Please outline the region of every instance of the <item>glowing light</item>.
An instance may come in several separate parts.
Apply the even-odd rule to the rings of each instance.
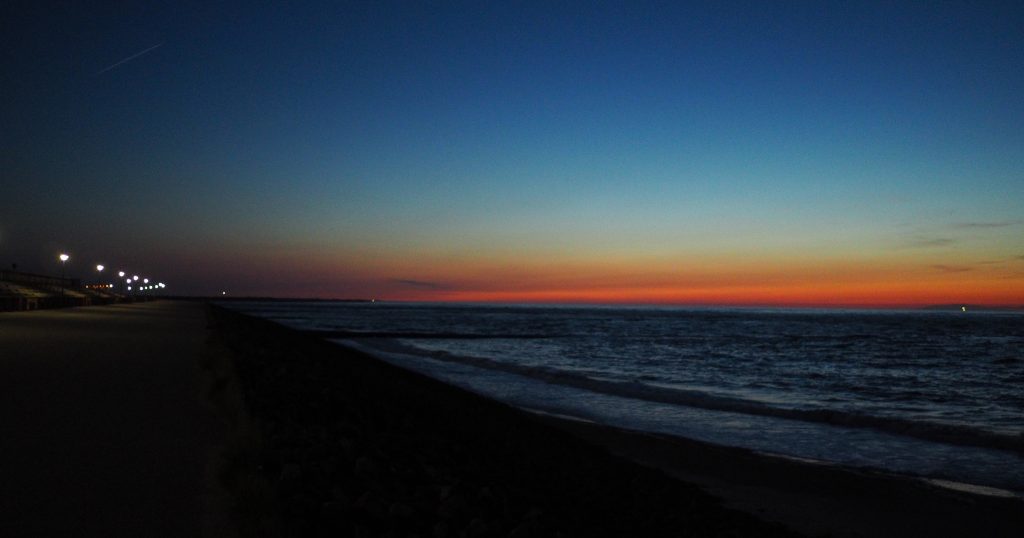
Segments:
[[[130,292],[132,290],[132,286],[128,286],[127,288]]]
[[[144,284],[148,284],[149,283],[149,279],[148,278],[144,278],[143,280]]]
[[[96,267],[96,269],[98,272],[102,272],[104,269],[105,268],[104,265],[100,264],[99,263]]]
[[[65,262],[69,259],[69,255],[63,253],[59,255],[59,258],[61,262]]]
[[[136,275],[135,274],[132,278],[133,281],[136,281],[140,278]]]
[[[123,271],[119,271],[118,274],[119,277],[123,278],[125,276],[125,272]]]

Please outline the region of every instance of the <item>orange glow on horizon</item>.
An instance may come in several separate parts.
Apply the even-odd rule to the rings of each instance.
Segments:
[[[250,288],[237,290],[235,295],[323,298],[351,298],[406,301],[536,303],[637,304],[808,307],[894,308],[947,304],[1024,306],[1024,258],[1006,253],[960,252],[957,256],[917,253],[866,253],[841,257],[803,252],[749,254],[694,252],[660,256],[602,256],[587,252],[559,253],[454,255],[441,252],[403,254],[377,245],[376,249],[305,252],[290,252],[286,258],[271,250],[248,256],[251,264],[241,267],[234,256],[225,256],[209,272],[224,275],[224,281],[247,280]],[[247,272],[249,267],[269,267],[257,279]]]
[[[698,289],[672,288],[647,288],[499,291],[447,291],[389,294],[383,298],[393,300],[455,302],[530,303],[635,304],[807,307],[836,307],[887,308],[916,307],[940,304],[968,304],[994,306],[1024,306],[1024,293],[1018,292],[1014,295],[1007,295],[1003,290],[981,289],[970,290],[956,289],[947,290],[893,287],[882,290],[875,286],[843,286],[833,290],[819,287],[792,288]]]
[[[380,299],[458,302],[628,304],[656,304],[746,306],[897,308],[945,304],[966,304],[996,306],[1024,306],[1024,278],[1011,279],[980,275],[971,276],[900,273],[863,275],[859,279],[850,274],[826,274],[813,278],[806,275],[766,275],[760,279],[749,275],[728,275],[715,282],[713,278],[695,278],[696,283],[668,285],[663,284],[611,285],[577,285],[542,287],[510,287],[502,290],[499,285],[444,289],[404,290],[384,294]]]

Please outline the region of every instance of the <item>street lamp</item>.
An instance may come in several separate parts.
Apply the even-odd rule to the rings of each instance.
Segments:
[[[61,282],[61,302],[63,306],[64,300],[64,295],[65,281],[64,283],[66,261],[69,259],[69,255],[62,253],[59,256],[62,265]]]

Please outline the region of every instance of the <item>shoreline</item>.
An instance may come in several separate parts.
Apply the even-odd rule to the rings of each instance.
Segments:
[[[221,332],[229,324],[237,339],[256,337],[272,345],[305,349],[300,355],[319,358],[319,369],[331,358],[360,363],[359,370],[373,376],[398,377],[424,396],[423,405],[452,399],[490,410],[482,411],[488,421],[503,423],[497,430],[508,430],[509,423],[521,426],[539,438],[566,434],[583,443],[572,448],[575,453],[605,453],[597,467],[627,467],[626,474],[656,472],[652,482],[688,491],[683,497],[704,499],[698,517],[730,521],[741,520],[748,526],[739,535],[785,533],[782,527],[761,521],[780,523],[805,534],[844,536],[984,535],[995,536],[1017,536],[1024,530],[1024,504],[1018,499],[1004,499],[971,494],[929,484],[918,479],[792,460],[680,438],[635,432],[553,416],[541,416],[494,401],[386,363],[361,352],[271,322],[213,306],[214,317],[220,319]],[[436,422],[453,421],[461,424],[462,435],[493,435],[484,431],[475,431],[476,422],[435,416],[424,420]],[[326,378],[306,379],[303,393],[335,391]],[[553,447],[529,443],[524,453],[539,458]],[[665,519],[652,534],[673,535],[668,529],[679,521]],[[709,504],[704,492],[723,500]],[[268,477],[280,489],[281,475]],[[747,519],[730,509],[736,509],[758,519]],[[575,456],[565,458],[565,466],[572,467]],[[252,342],[241,342],[236,347],[252,347]],[[238,334],[248,325],[248,337]],[[365,403],[348,401],[349,406]],[[295,358],[291,349],[285,355]],[[419,430],[416,435],[431,435]]]
[[[898,536],[916,535],[972,536],[983,529],[988,536],[1019,536],[1024,530],[1024,499],[1019,492],[979,485],[789,456],[672,435],[604,424],[594,420],[521,407],[522,411],[536,415],[551,426],[571,433],[627,459],[662,471],[683,481],[696,484],[723,500],[725,504],[763,519],[781,523],[800,532],[812,535],[855,536]],[[727,461],[712,472],[685,462],[711,459]],[[864,499],[846,496],[841,490],[848,487],[880,492]],[[748,467],[749,475],[736,474],[730,467],[742,462]],[[888,514],[892,506],[911,507],[898,517]],[[831,512],[857,514],[850,517],[820,516]],[[870,514],[883,514],[881,518],[871,519]],[[804,483],[798,477],[814,476]],[[346,342],[336,341],[339,346],[350,347]],[[354,349],[363,350],[364,346],[355,343]],[[366,346],[371,355],[374,348]]]
[[[1012,499],[1024,502],[1024,493],[993,487],[952,480],[904,474],[877,469],[864,468],[832,462],[778,453],[765,452],[753,449],[704,441],[680,436],[614,426],[588,419],[544,411],[538,409],[520,408],[524,411],[535,414],[550,421],[553,426],[573,431],[592,427],[615,431],[620,435],[629,436],[646,436],[670,442],[679,442],[696,443],[713,449],[734,450],[748,454],[752,457],[788,462],[830,469],[838,469],[853,473],[869,474],[881,477],[930,485],[941,489],[985,497]]]
[[[780,523],[807,535],[894,537],[906,536],[1019,536],[1024,530],[1024,499],[984,494],[935,483],[928,479],[787,457],[678,437],[630,430],[567,418],[549,416],[544,418],[553,427],[568,431],[619,456],[663,471],[676,478],[696,485],[722,500],[725,505],[769,521]]]

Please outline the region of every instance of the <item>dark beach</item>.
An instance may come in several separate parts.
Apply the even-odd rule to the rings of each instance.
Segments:
[[[153,303],[0,314],[0,387],[5,398],[0,421],[3,443],[0,447],[0,531],[7,536],[103,535],[204,536],[752,536],[825,535],[848,536],[1020,536],[1024,526],[1024,505],[1020,500],[981,496],[932,486],[918,480],[792,461],[687,440],[654,436],[527,413],[384,363],[364,354],[273,323],[194,302],[159,301]]]
[[[241,501],[236,512],[247,532],[292,535],[415,536],[758,536],[791,534],[850,536],[1019,536],[1024,527],[1024,502],[938,488],[916,479],[794,461],[687,440],[654,436],[523,412],[377,360],[365,354],[265,321],[213,308],[216,355],[230,360],[236,373],[221,368],[227,395],[237,380],[244,403],[226,476]]]
[[[222,536],[231,533],[223,499],[211,466],[220,450],[224,433],[223,424],[203,393],[207,379],[199,363],[207,340],[206,312],[201,303],[161,301],[148,303],[0,313],[0,517],[0,535],[11,537],[44,536]]]

